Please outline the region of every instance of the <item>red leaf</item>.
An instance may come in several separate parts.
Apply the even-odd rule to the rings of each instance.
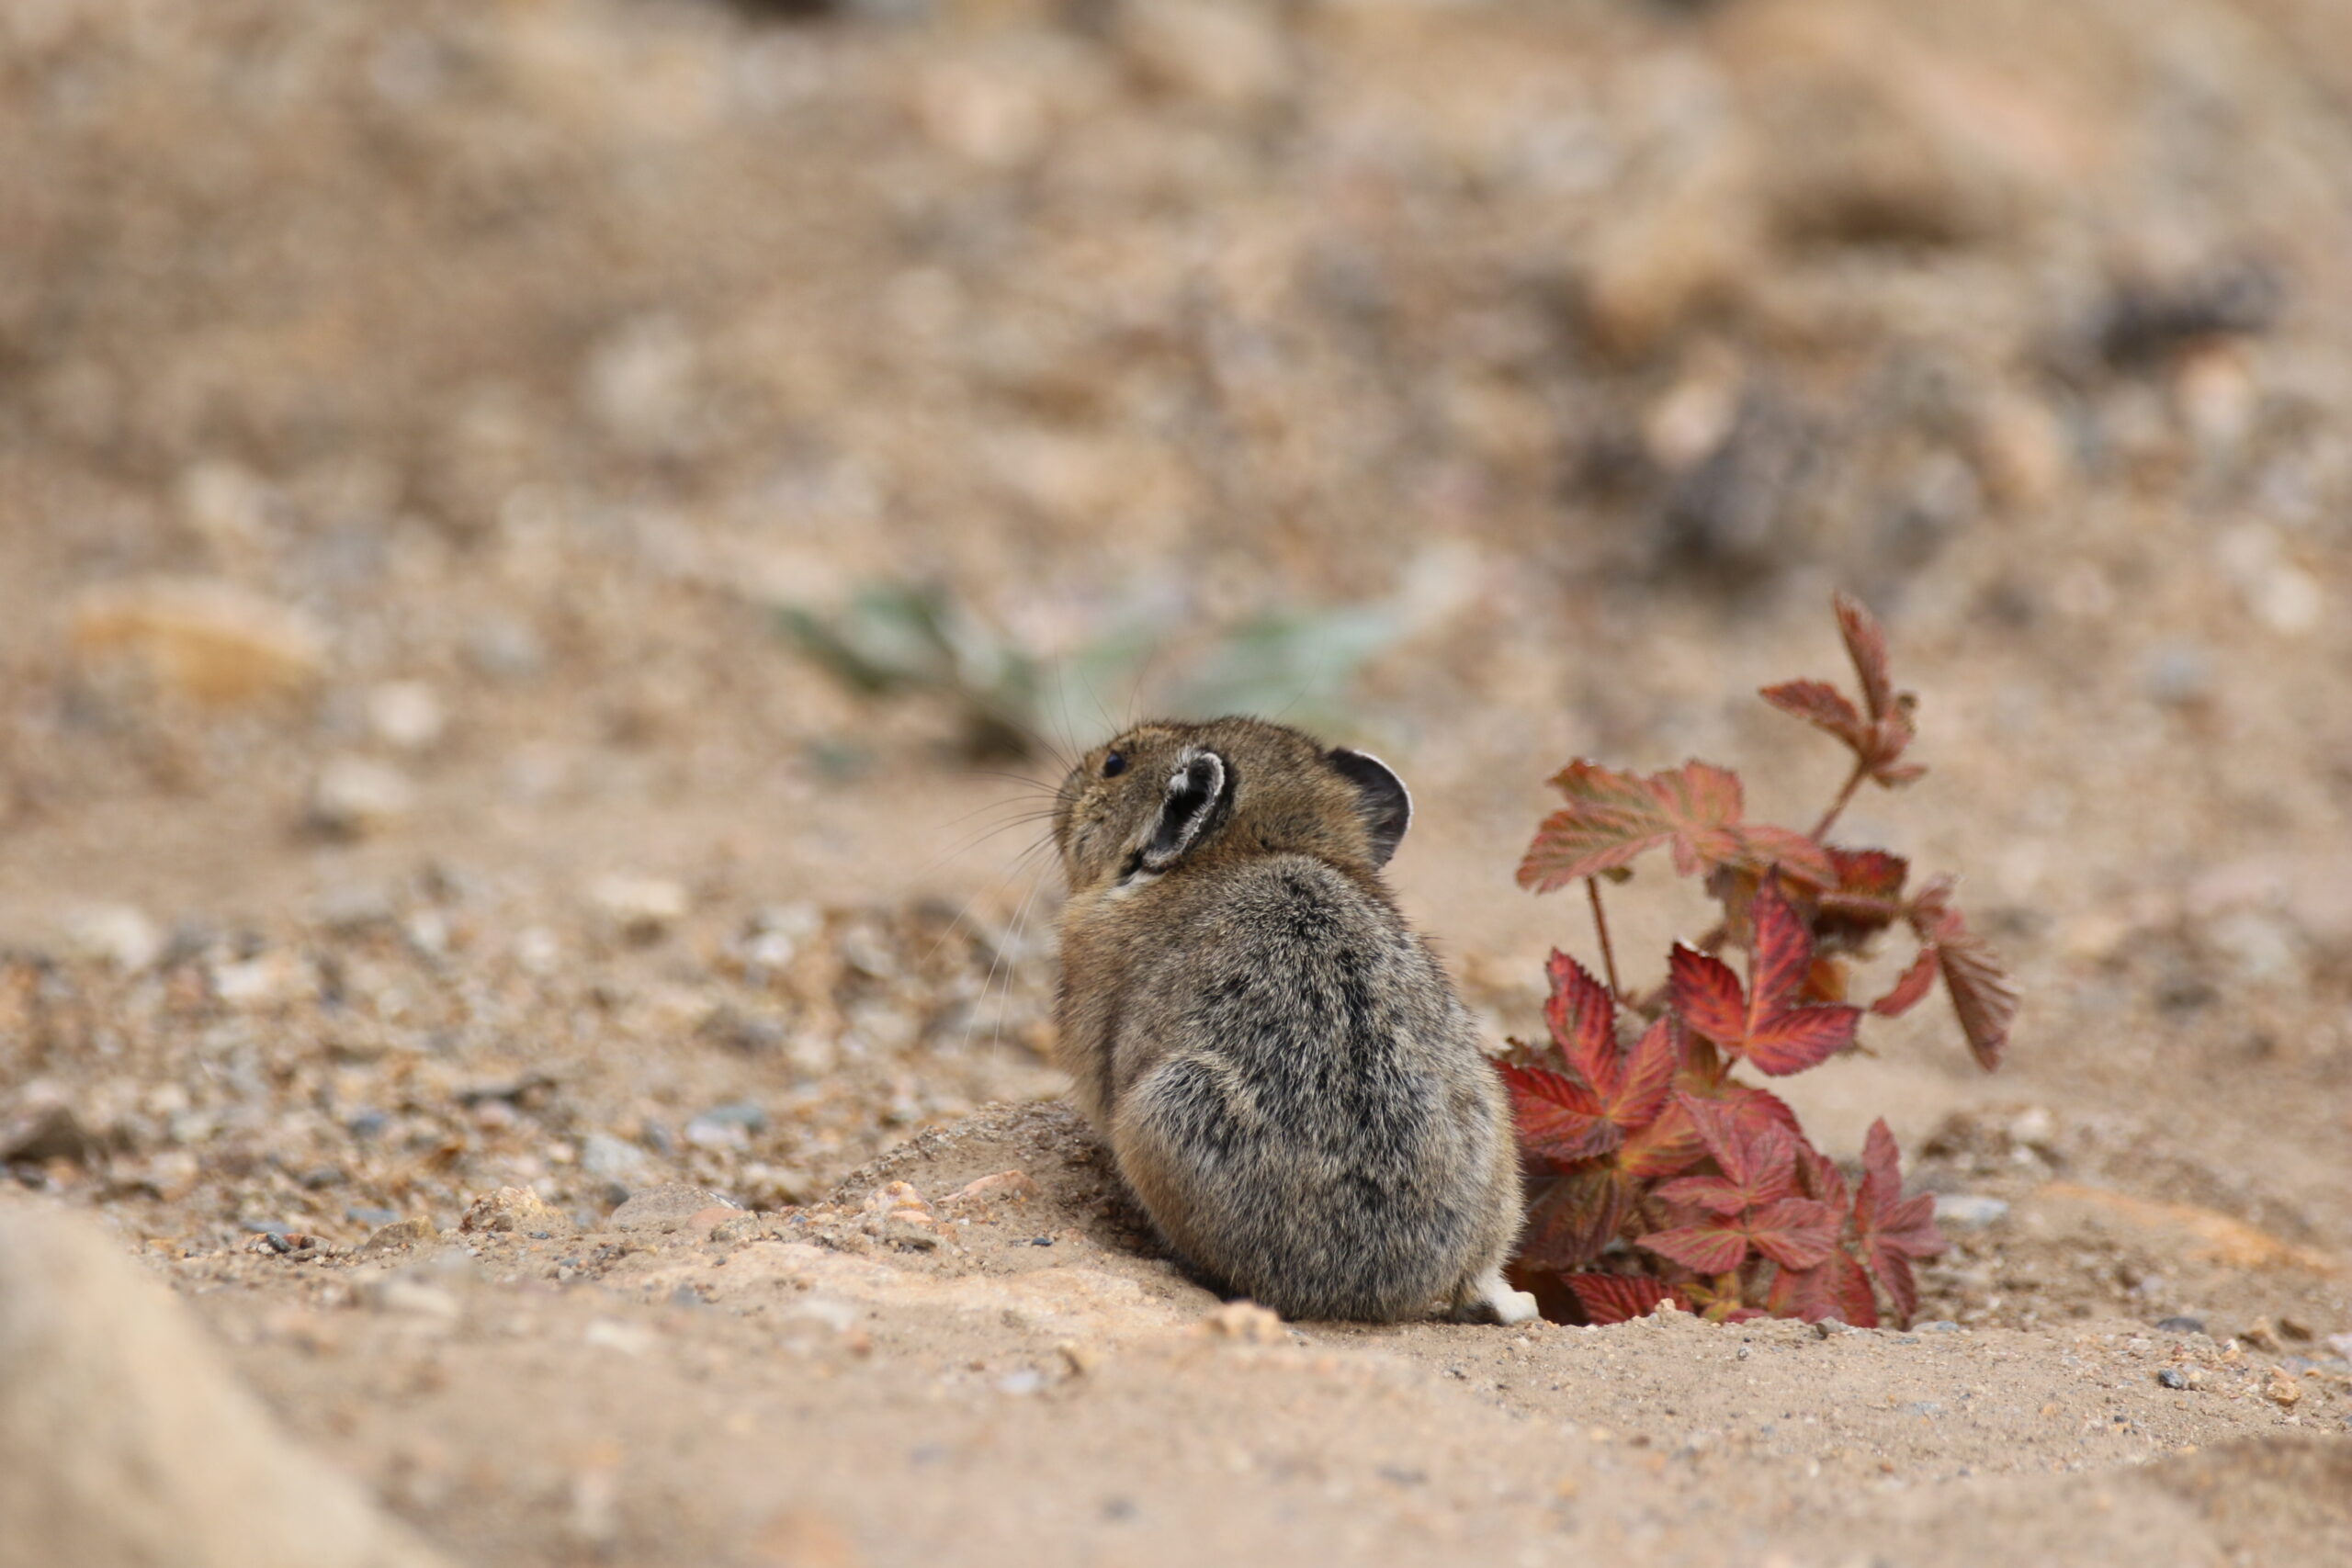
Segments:
[[[1725,1224],[1684,1226],[1654,1233],[1638,1238],[1637,1245],[1702,1274],[1720,1274],[1736,1269],[1744,1262],[1750,1246],[1747,1231]]]
[[[1521,886],[1544,893],[1626,864],[1651,848],[1670,847],[1678,874],[1688,876],[1727,864],[1760,871],[1776,863],[1815,885],[1827,886],[1836,875],[1826,852],[1810,840],[1784,829],[1747,827],[1741,821],[1745,802],[1737,776],[1700,761],[1645,777],[1579,760],[1551,780],[1568,803],[1543,822],[1517,874]]]
[[[1532,1266],[1566,1269],[1581,1268],[1592,1261],[1618,1235],[1627,1210],[1626,1184],[1619,1172],[1603,1164],[1588,1162],[1570,1169],[1538,1168],[1527,1178],[1527,1224],[1521,1239],[1520,1257]]]
[[[1555,952],[1547,966],[1554,988],[1546,1006],[1547,1021],[1566,1068],[1566,1080],[1577,1092],[1510,1078],[1525,1145],[1556,1159],[1572,1159],[1607,1152],[1618,1145],[1614,1137],[1588,1145],[1578,1142],[1593,1135],[1585,1119],[1597,1119],[1625,1134],[1647,1124],[1659,1115],[1683,1058],[1683,1039],[1670,1019],[1657,1020],[1629,1051],[1618,1045],[1615,1004],[1608,990],[1576,961]],[[1547,1129],[1559,1146],[1535,1144],[1533,1129]],[[1541,1102],[1521,1106],[1522,1092]]]
[[[1886,640],[1883,626],[1861,603],[1841,592],[1833,599],[1841,636],[1857,671],[1864,698],[1861,711],[1825,682],[1797,681],[1765,689],[1762,694],[1770,705],[1816,726],[1847,744],[1869,775],[1885,787],[1911,782],[1926,771],[1916,764],[1900,764],[1898,760],[1915,737],[1913,694],[1894,690],[1888,668]]]
[[[1838,893],[1845,897],[1885,899],[1890,915],[1901,913],[1900,897],[1909,867],[1906,859],[1877,849],[1851,850],[1833,849],[1829,851],[1837,872]]]
[[[1741,1040],[1745,1035],[1747,1009],[1738,978],[1726,964],[1678,942],[1669,953],[1669,994],[1673,1009],[1690,1027],[1702,1035],[1727,1045]]]
[[[1866,712],[1871,720],[1879,720],[1894,709],[1897,701],[1888,669],[1888,649],[1883,626],[1860,601],[1839,591],[1832,597],[1842,639],[1854,664],[1863,692]]]
[[[1746,1058],[1758,1070],[1770,1076],[1786,1076],[1815,1066],[1853,1044],[1860,1010],[1843,1005],[1810,1005],[1798,1007],[1763,1022],[1746,1043]]]
[[[1842,1215],[1850,1209],[1851,1194],[1844,1174],[1836,1164],[1807,1143],[1800,1142],[1797,1152],[1798,1168],[1804,1188],[1809,1196],[1826,1204]]]
[[[1758,872],[1777,871],[1815,887],[1827,886],[1836,874],[1826,851],[1812,838],[1791,829],[1761,824],[1746,826],[1741,830],[1746,851],[1734,863]]]
[[[1817,935],[1825,943],[1850,950],[1859,948],[1871,937],[1904,917],[1907,909],[1901,894],[1909,867],[1903,858],[1879,850],[1829,850],[1837,874],[1836,885],[1818,894],[1814,925]]]
[[[1738,1208],[1746,1208],[1786,1196],[1792,1189],[1797,1138],[1765,1116],[1742,1114],[1742,1108],[1707,1100],[1684,1097],[1681,1101],[1691,1117],[1703,1145],[1718,1166],[1724,1180],[1738,1189],[1742,1195]]]
[[[1759,694],[1771,705],[1814,725],[1860,750],[1868,728],[1862,714],[1836,688],[1822,681],[1798,680],[1762,689]]]
[[[1725,1092],[1714,1098],[1731,1110],[1745,1125],[1758,1126],[1770,1124],[1778,1127],[1791,1135],[1792,1142],[1802,1145],[1804,1136],[1795,1111],[1783,1100],[1768,1090],[1731,1081],[1724,1086]]]
[[[1691,1119],[1677,1096],[1665,1103],[1655,1120],[1645,1126],[1627,1133],[1624,1143],[1615,1156],[1616,1165],[1629,1179],[1654,1179],[1676,1175],[1698,1162],[1705,1154]]]
[[[1621,1323],[1650,1314],[1661,1301],[1674,1300],[1688,1312],[1691,1304],[1683,1291],[1649,1277],[1608,1273],[1584,1273],[1566,1275],[1565,1281],[1575,1294],[1589,1324],[1600,1325]]]
[[[1544,1014],[1553,1038],[1568,1065],[1595,1089],[1606,1095],[1613,1086],[1620,1055],[1615,1032],[1615,1004],[1607,988],[1572,958],[1555,950],[1546,964],[1551,989]]]
[[[1669,1202],[1700,1206],[1718,1215],[1736,1214],[1747,1208],[1751,1201],[1749,1195],[1740,1185],[1720,1177],[1693,1175],[1664,1183],[1657,1190],[1658,1197]]]
[[[1940,973],[1973,1055],[1985,1071],[1996,1069],[2006,1050],[2018,1004],[2018,992],[1990,949],[1969,929],[1960,911],[1950,904],[1951,880],[1939,878],[1914,898],[1909,913],[1913,928],[1921,940],[1936,948]]]
[[[1835,1248],[1819,1266],[1805,1269],[1781,1269],[1776,1273],[1768,1304],[1774,1314],[1816,1322],[1831,1317],[1857,1327],[1878,1327],[1877,1307],[1868,1276],[1851,1256],[1841,1248]]]
[[[1737,978],[1720,961],[1679,945],[1670,954],[1669,995],[1675,1010],[1692,1029],[1729,1053],[1746,1056],[1760,1072],[1781,1077],[1813,1066],[1851,1044],[1861,1012],[1848,1005],[1789,1005],[1802,990],[1813,960],[1814,943],[1802,919],[1774,879],[1765,882],[1752,899],[1748,989],[1744,998]]]
[[[1836,1247],[1838,1229],[1842,1216],[1824,1203],[1806,1199],[1786,1198],[1765,1204],[1745,1216],[1745,1227],[1754,1247],[1777,1263],[1788,1268],[1804,1269],[1819,1265]]]
[[[1922,944],[1915,960],[1886,993],[1870,1004],[1870,1012],[1883,1017],[1901,1016],[1924,998],[1936,977],[1939,965],[1939,952],[1933,943]]]
[[[1917,1292],[1910,1260],[1939,1255],[1949,1245],[1933,1224],[1933,1197],[1924,1194],[1904,1199],[1895,1141],[1883,1118],[1872,1124],[1866,1137],[1863,1159],[1865,1174],[1855,1202],[1854,1216],[1867,1265],[1905,1324],[1917,1308]]]
[[[1768,1016],[1781,1012],[1801,989],[1813,956],[1813,942],[1807,927],[1781,889],[1770,880],[1758,888],[1751,904],[1749,957],[1749,998],[1754,1015]]]
[[[1622,1142],[1622,1132],[1605,1116],[1600,1100],[1587,1085],[1544,1068],[1498,1062],[1497,1066],[1510,1095],[1521,1147],[1558,1162],[1570,1162],[1609,1153]]]
[[[1611,1121],[1630,1133],[1633,1128],[1653,1122],[1661,1115],[1684,1057],[1682,1038],[1671,1016],[1662,1016],[1651,1023],[1631,1051],[1623,1072],[1608,1100],[1606,1111]]]

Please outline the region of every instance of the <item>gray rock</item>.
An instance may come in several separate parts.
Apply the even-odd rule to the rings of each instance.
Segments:
[[[1938,1194],[1935,1202],[1935,1217],[1939,1226],[1960,1230],[1985,1229],[2006,1218],[2011,1207],[2007,1201],[1988,1196],[1966,1194]]]
[[[42,1164],[53,1159],[86,1165],[100,1154],[100,1146],[69,1106],[51,1103],[28,1112],[10,1124],[0,1127],[0,1163]]]
[[[0,1568],[130,1568],[168,1562],[178,1568],[435,1568],[445,1561],[370,1503],[348,1477],[285,1439],[253,1396],[232,1379],[177,1303],[135,1268],[93,1227],[57,1213],[27,1209],[0,1214]]]
[[[584,1173],[600,1180],[630,1185],[642,1179],[650,1168],[651,1160],[645,1151],[635,1145],[607,1133],[591,1133],[581,1142],[580,1165]]]
[[[568,1215],[546,1202],[529,1189],[506,1187],[476,1199],[460,1221],[459,1231],[470,1234],[515,1234],[546,1237],[570,1234],[573,1224]]]
[[[622,1231],[673,1231],[684,1228],[692,1218],[712,1209],[739,1210],[741,1206],[724,1196],[691,1183],[673,1181],[633,1194],[615,1211],[608,1223],[611,1229]]]

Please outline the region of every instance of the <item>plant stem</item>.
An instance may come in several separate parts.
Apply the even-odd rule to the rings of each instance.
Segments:
[[[1818,843],[1822,840],[1851,799],[1868,773],[1868,764],[1858,757],[1855,765],[1826,813],[1809,835]]]
[[[1589,901],[1602,954],[1605,974],[1612,999],[1623,1002],[1624,995],[1620,983],[1598,877],[1587,877],[1587,884]]]

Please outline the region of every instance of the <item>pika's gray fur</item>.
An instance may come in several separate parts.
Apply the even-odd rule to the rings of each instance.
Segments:
[[[1059,788],[1054,827],[1071,889],[1061,924],[1060,1050],[1080,1108],[1109,1144],[1119,1172],[1170,1244],[1205,1276],[1289,1317],[1393,1321],[1444,1304],[1459,1314],[1523,1321],[1536,1307],[1500,1276],[1521,1220],[1521,1186],[1508,1105],[1470,1020],[1434,954],[1408,927],[1379,874],[1410,819],[1405,786],[1377,760],[1258,719],[1140,725],[1084,756]]]

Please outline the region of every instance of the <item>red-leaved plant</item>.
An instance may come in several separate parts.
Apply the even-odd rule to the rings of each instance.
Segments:
[[[1517,874],[1539,894],[1583,881],[1591,902],[1607,984],[1563,953],[1549,959],[1548,1041],[1512,1043],[1503,1065],[1528,1177],[1529,1221],[1512,1277],[1555,1314],[1606,1324],[1645,1314],[1666,1300],[1723,1322],[1770,1314],[1876,1326],[1883,1299],[1906,1325],[1918,1301],[1912,1263],[1944,1250],[1928,1195],[1904,1197],[1895,1142],[1882,1119],[1869,1130],[1858,1184],[1812,1145],[1787,1103],[1736,1071],[1785,1077],[1853,1048],[1864,1012],[1888,1018],[1907,1011],[1941,978],[1975,1060],[1988,1072],[2000,1063],[2018,1003],[2015,987],[1951,901],[1951,880],[1939,877],[1906,894],[1910,866],[1889,852],[1830,844],[1837,819],[1865,779],[1891,788],[1917,780],[1926,770],[1901,761],[1914,735],[1915,695],[1891,684],[1883,629],[1860,604],[1838,594],[1836,617],[1862,688],[1860,707],[1829,683],[1803,680],[1764,689],[1765,700],[1837,737],[1854,753],[1853,770],[1810,833],[1746,822],[1737,775],[1701,761],[1643,777],[1577,761],[1551,781],[1568,803],[1542,824]],[[1638,855],[1667,846],[1678,874],[1702,877],[1724,918],[1696,946],[1675,944],[1661,988],[1634,998],[1619,984],[1600,883],[1626,880]],[[1847,1002],[1848,964],[1899,922],[1914,933],[1918,953],[1888,991],[1861,1008]],[[1744,975],[1717,955],[1727,947],[1745,952]]]

